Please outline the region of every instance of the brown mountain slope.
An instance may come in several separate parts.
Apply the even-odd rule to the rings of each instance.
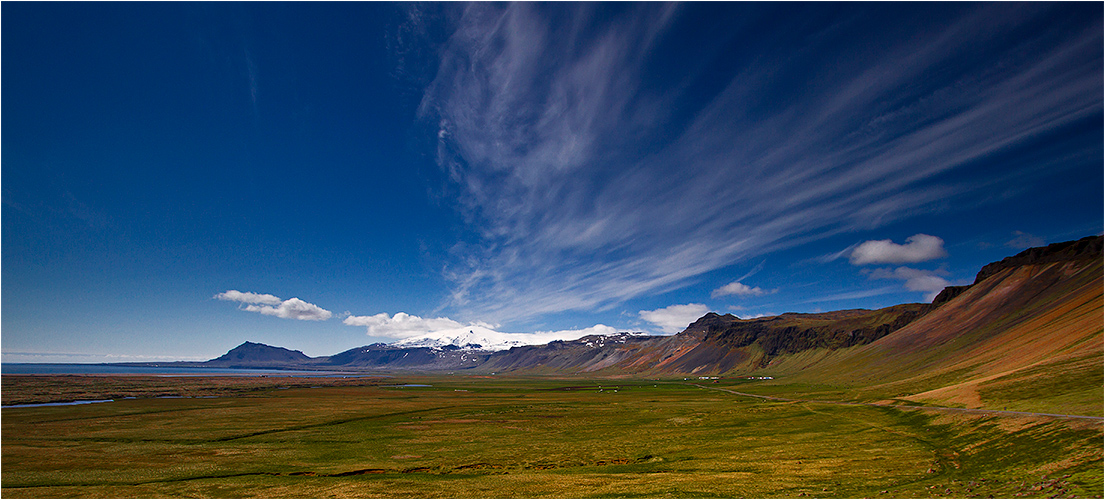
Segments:
[[[1030,249],[982,268],[972,286],[950,287],[930,304],[904,304],[874,311],[853,310],[742,320],[731,315],[707,314],[678,335],[667,337],[623,336],[615,341],[585,340],[519,348],[492,354],[480,370],[536,373],[626,375],[771,375],[777,379],[756,386],[766,393],[867,400],[896,399],[931,404],[1058,413],[1101,415],[1103,382],[1102,236]]]
[[[904,304],[877,310],[851,310],[809,314],[790,313],[774,317],[742,320],[732,315],[707,314],[678,335],[666,337],[625,335],[587,337],[576,341],[554,342],[547,345],[518,347],[492,354],[479,368],[485,371],[507,371],[616,374],[631,373],[656,375],[671,374],[716,374],[734,371],[750,371],[763,367],[778,356],[815,349],[837,349],[870,343],[902,327],[931,309],[928,304]]]
[[[894,397],[927,403],[984,408],[1002,408],[1102,415],[1103,322],[1102,261],[1099,251],[1091,247],[1089,252],[1059,260],[1046,253],[1042,262],[994,266],[979,275],[980,281],[926,315],[869,345],[823,353],[811,363],[810,353],[778,360],[765,370],[793,381],[863,388],[861,394],[867,398]]]

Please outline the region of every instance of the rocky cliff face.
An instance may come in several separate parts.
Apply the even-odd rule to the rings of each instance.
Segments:
[[[689,326],[684,334],[702,333],[702,340],[721,346],[741,348],[756,344],[766,356],[765,363],[772,357],[816,348],[837,349],[870,343],[904,326],[930,310],[927,304],[904,304],[874,311],[866,310],[851,310],[809,314],[789,313],[773,317],[748,320],[742,320],[731,315],[720,316],[714,313],[710,313]]]
[[[1103,236],[1091,236],[1077,240],[1052,244],[1047,246],[1030,248],[1015,255],[986,265],[977,273],[974,281],[971,285],[951,286],[947,287],[933,299],[932,306],[936,307],[957,297],[978,283],[1005,270],[1023,266],[1069,261],[1081,261],[1101,259],[1103,254]]]
[[[1090,236],[1078,240],[1051,244],[1044,247],[1038,247],[1030,248],[1015,255],[987,265],[982,268],[976,276],[975,285],[987,278],[996,274],[1003,270],[1028,265],[1070,261],[1101,259],[1103,254],[1103,236]]]

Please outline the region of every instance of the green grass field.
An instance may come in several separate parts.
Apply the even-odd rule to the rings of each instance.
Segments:
[[[1102,497],[1102,434],[1101,422],[980,416],[953,416],[885,408],[766,401],[690,386],[679,381],[461,377],[455,376],[378,379],[282,389],[268,384],[242,384],[235,392],[211,378],[220,398],[141,398],[92,405],[3,409],[1,494],[5,497],[461,497],[469,498],[538,497]],[[191,394],[204,396],[202,379],[189,378]],[[120,379],[103,377],[101,383],[120,391]],[[5,379],[5,393],[19,388]],[[422,383],[433,387],[388,387]],[[134,377],[129,384],[154,384]],[[741,384],[738,390],[754,390],[754,384]],[[92,385],[83,394],[96,395]]]

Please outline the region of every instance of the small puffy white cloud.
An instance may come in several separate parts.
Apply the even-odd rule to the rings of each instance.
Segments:
[[[728,295],[747,296],[758,296],[765,295],[772,292],[764,290],[759,287],[753,287],[743,284],[738,281],[735,281],[730,283],[712,291],[711,297],[715,298]]]
[[[683,330],[691,323],[705,315],[710,310],[703,304],[690,303],[692,304],[674,305],[659,309],[648,311],[642,310],[638,313],[641,318],[660,327],[663,333],[669,334],[678,332]]]
[[[297,298],[292,298],[282,302],[278,306],[258,305],[248,305],[243,310],[289,319],[320,321],[326,320],[332,317],[332,313],[316,305],[309,303]]]
[[[215,299],[240,302],[243,306],[242,310],[288,319],[323,321],[333,316],[331,312],[316,305],[304,301],[298,298],[283,300],[273,295],[248,292],[242,292],[235,290],[230,290],[215,295]]]
[[[871,273],[870,278],[875,279],[896,279],[904,281],[904,285],[907,290],[919,292],[926,292],[925,296],[927,301],[933,300],[937,294],[952,283],[937,275],[935,271],[920,270],[902,266],[894,270],[884,269],[877,269]]]
[[[916,263],[946,257],[947,253],[943,247],[944,242],[940,237],[922,234],[917,234],[908,238],[905,245],[895,244],[890,240],[872,240],[864,242],[853,249],[849,258],[850,262],[854,265],[875,264],[881,263],[885,264]]]
[[[216,295],[213,297],[220,300],[234,301],[247,304],[255,304],[278,305],[283,301],[280,298],[269,294],[260,294],[249,292],[241,292],[237,290],[230,290]]]
[[[389,316],[386,312],[370,316],[349,316],[342,321],[346,325],[367,327],[368,336],[373,336],[393,338],[406,338],[444,330],[450,330],[467,326],[446,317],[432,318],[424,318],[398,311],[394,316]],[[472,323],[476,325],[491,329],[491,325],[480,323]]]

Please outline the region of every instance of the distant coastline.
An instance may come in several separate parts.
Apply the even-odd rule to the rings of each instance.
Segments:
[[[113,364],[91,363],[0,363],[0,374],[5,375],[164,375],[172,376],[219,375],[253,376],[260,375],[287,376],[319,376],[352,375],[360,376],[365,374],[355,372],[267,369],[202,367],[198,366],[176,366],[172,363],[158,364]]]

